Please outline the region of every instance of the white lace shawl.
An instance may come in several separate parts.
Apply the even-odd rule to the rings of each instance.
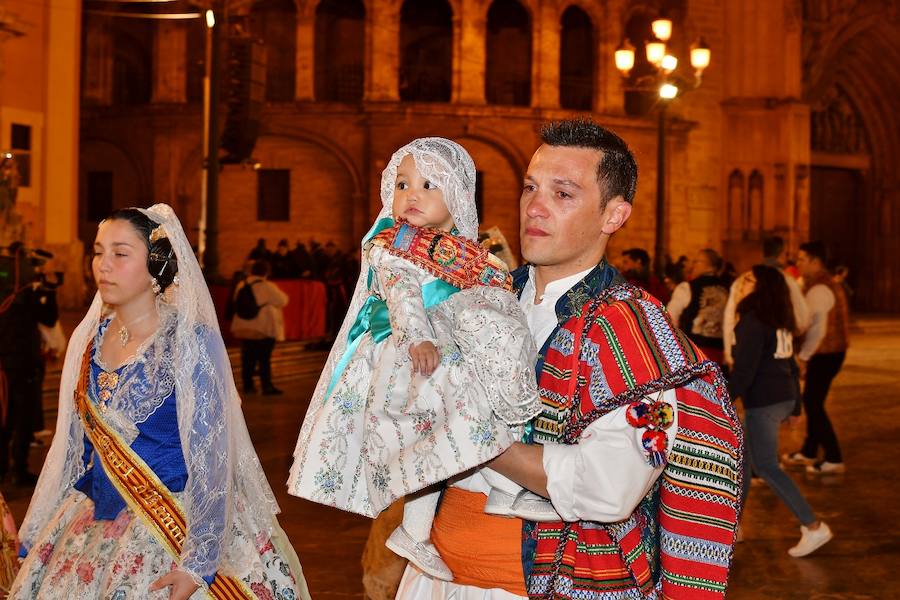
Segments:
[[[471,240],[477,240],[478,226],[475,192],[476,171],[473,159],[462,146],[451,140],[437,137],[418,138],[396,151],[383,171],[381,182],[382,208],[374,224],[385,218],[391,218],[398,167],[404,156],[411,155],[421,176],[435,184],[440,189],[449,212],[460,235]],[[304,441],[310,437],[312,424],[316,422],[315,416],[327,400],[325,394],[338,363],[346,350],[349,332],[359,311],[369,295],[368,276],[370,264],[364,247],[361,251],[361,270],[347,314],[334,343],[314,392],[294,453],[294,460],[288,483],[288,492],[292,490],[299,479],[299,470],[304,461],[300,455],[306,446]]]
[[[209,576],[217,572],[236,575],[247,572],[252,557],[240,555],[233,541],[236,510],[246,511],[241,521],[253,529],[242,534],[268,537],[279,509],[248,435],[232,373],[230,362],[218,326],[215,309],[197,261],[177,217],[168,205],[158,204],[141,211],[163,227],[173,247],[178,263],[178,283],[169,287],[160,302],[162,329],[170,331],[171,356],[159,351],[152,360],[170,362],[175,389],[179,431],[188,477],[183,495],[188,531],[179,565],[195,577]],[[72,404],[82,356],[89,341],[96,335],[105,309],[98,293],[84,319],[73,333],[64,362],[59,395],[59,410],[55,435],[19,535],[22,542],[29,550],[85,469],[82,460],[84,432]],[[123,395],[111,419],[118,422],[116,429],[124,432],[147,412],[129,404],[136,396]],[[147,373],[157,372],[160,365],[143,365]],[[174,328],[165,326],[175,319]]]

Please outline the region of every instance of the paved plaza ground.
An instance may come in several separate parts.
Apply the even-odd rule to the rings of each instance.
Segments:
[[[852,347],[827,404],[844,452],[847,474],[819,478],[794,470],[792,474],[814,509],[834,529],[835,539],[811,557],[793,560],[785,552],[799,538],[799,526],[791,514],[765,485],[753,486],[743,522],[747,540],[737,546],[728,597],[738,600],[757,599],[900,599],[900,584],[894,574],[900,565],[900,495],[895,495],[900,482],[900,319],[860,318],[853,328]],[[325,354],[304,350],[300,344],[288,344],[276,351],[275,382],[287,392],[282,397],[246,396],[243,408],[253,440],[282,508],[281,522],[299,554],[314,599],[362,598],[360,555],[369,529],[370,520],[288,496],[284,490],[296,436]],[[32,491],[5,484],[2,489],[18,522],[23,518]],[[781,449],[795,451],[802,440],[803,430],[784,428]],[[44,401],[49,423],[55,420],[55,400],[48,395]],[[33,468],[38,469],[44,453],[38,449],[32,456]],[[47,388],[54,386],[59,374],[49,374]]]

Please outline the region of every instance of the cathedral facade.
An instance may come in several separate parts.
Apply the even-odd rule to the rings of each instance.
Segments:
[[[894,42],[900,32],[896,4],[885,0],[658,0],[227,0],[227,31],[256,39],[264,50],[265,77],[257,140],[250,162],[224,165],[219,176],[218,209],[220,273],[237,270],[257,239],[332,242],[347,250],[356,247],[380,207],[380,174],[392,152],[412,138],[431,135],[454,138],[468,149],[477,163],[479,205],[483,228],[498,227],[518,253],[518,204],[522,179],[544,121],[586,115],[618,132],[634,149],[640,172],[634,214],[625,229],[614,238],[611,254],[636,245],[652,250],[656,242],[657,160],[660,139],[665,145],[663,243],[672,258],[712,246],[742,270],[758,260],[762,236],[780,234],[792,247],[815,237],[829,243],[837,261],[850,267],[858,309],[900,312],[900,164],[900,126],[892,100],[900,89],[900,52]],[[203,21],[138,20],[87,9],[83,13],[78,237],[90,242],[98,219],[115,207],[163,201],[176,207],[187,227],[201,220],[202,93],[205,29]],[[658,100],[634,86],[652,21],[662,15],[674,22],[668,49],[682,60],[676,73],[690,79],[689,49],[701,36],[713,53],[699,86],[669,103],[664,135],[659,136]],[[617,71],[613,54],[626,40],[639,50],[631,79]],[[197,11],[185,1],[184,12]]]

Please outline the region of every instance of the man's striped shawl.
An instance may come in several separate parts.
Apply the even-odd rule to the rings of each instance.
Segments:
[[[545,411],[533,422],[533,441],[576,444],[584,429],[598,418],[619,407],[666,389],[675,389],[678,411],[676,440],[668,452],[668,462],[656,485],[629,518],[617,523],[543,523],[526,528],[525,546],[529,596],[536,598],[599,600],[634,598],[658,598],[700,600],[724,597],[739,512],[742,480],[742,432],[719,368],[705,357],[682,332],[673,326],[658,300],[632,285],[617,285],[598,294],[556,331],[545,351],[539,382]],[[572,374],[578,375],[572,395]]]

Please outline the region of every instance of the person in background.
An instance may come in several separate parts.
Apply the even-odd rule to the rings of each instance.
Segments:
[[[778,434],[780,424],[795,412],[799,413],[799,385],[797,368],[793,358],[793,332],[795,325],[789,290],[781,273],[773,267],[758,265],[753,267],[754,289],[736,306],[740,320],[735,330],[736,342],[733,352],[734,367],[729,380],[729,389],[732,399],[742,398],[744,406],[745,447],[750,459],[745,464],[746,475],[743,482],[743,493],[745,500],[750,488],[751,466],[801,522],[801,540],[787,552],[794,557],[806,556],[832,539],[831,528],[817,518],[793,481],[780,467],[778,459]]]
[[[265,238],[259,238],[256,246],[252,249],[248,255],[248,260],[268,260],[272,252],[267,247]]]
[[[290,253],[293,268],[298,277],[305,278],[309,278],[311,275],[311,257],[304,243],[298,240],[294,249]]]
[[[783,238],[775,235],[764,239],[762,244],[763,258],[762,264],[776,268],[783,274],[790,293],[795,322],[798,334],[802,334],[809,325],[810,314],[803,294],[797,279],[786,272],[786,248]],[[723,334],[724,356],[726,364],[730,366],[732,362],[731,352],[734,341],[734,329],[737,322],[736,307],[738,303],[752,291],[755,284],[751,271],[746,271],[737,278],[731,286],[723,320]]]
[[[272,254],[269,260],[271,265],[271,276],[275,279],[291,279],[300,276],[296,271],[294,262],[289,250],[287,239],[281,239],[277,245],[275,253]]]
[[[642,248],[632,248],[622,252],[621,261],[622,274],[628,282],[644,289],[665,304],[669,301],[670,293],[663,282],[651,273],[651,261],[649,253]]]
[[[729,292],[727,285],[720,274],[723,266],[723,261],[719,253],[709,247],[697,252],[691,263],[690,273],[691,279],[677,285],[667,306],[672,321],[694,341],[707,357],[721,365],[724,361],[722,332],[724,314]]]
[[[283,307],[287,305],[289,298],[277,285],[267,279],[272,269],[267,261],[261,260],[253,263],[250,270],[250,275],[236,287],[234,296],[236,307],[231,326],[232,335],[241,340],[241,356],[243,389],[244,393],[255,393],[254,375],[258,366],[263,395],[279,395],[283,392],[272,383],[271,358],[276,342],[285,340]],[[243,286],[250,286],[258,308],[256,315],[243,314],[238,302]]]
[[[805,376],[803,404],[807,419],[807,436],[800,451],[784,457],[786,464],[806,466],[807,472],[816,474],[841,473],[846,471],[837,437],[824,406],[832,382],[841,369],[849,343],[849,320],[847,300],[842,286],[834,282],[831,274],[826,268],[826,248],[822,242],[814,241],[800,245],[797,264],[803,279],[803,285],[811,315],[811,323],[797,355],[801,371]],[[818,463],[818,453],[820,446],[824,451],[824,461]]]
[[[40,409],[44,363],[40,325],[52,327],[58,319],[55,292],[37,281],[31,283],[16,281],[0,306],[0,397],[5,392],[5,405],[2,412],[3,421],[0,430],[0,478],[5,478],[11,462],[13,483],[22,486],[34,486],[38,477],[28,469],[29,450],[36,429],[42,429]],[[30,259],[21,244],[17,242],[9,247],[7,260],[15,261],[21,271]]]

